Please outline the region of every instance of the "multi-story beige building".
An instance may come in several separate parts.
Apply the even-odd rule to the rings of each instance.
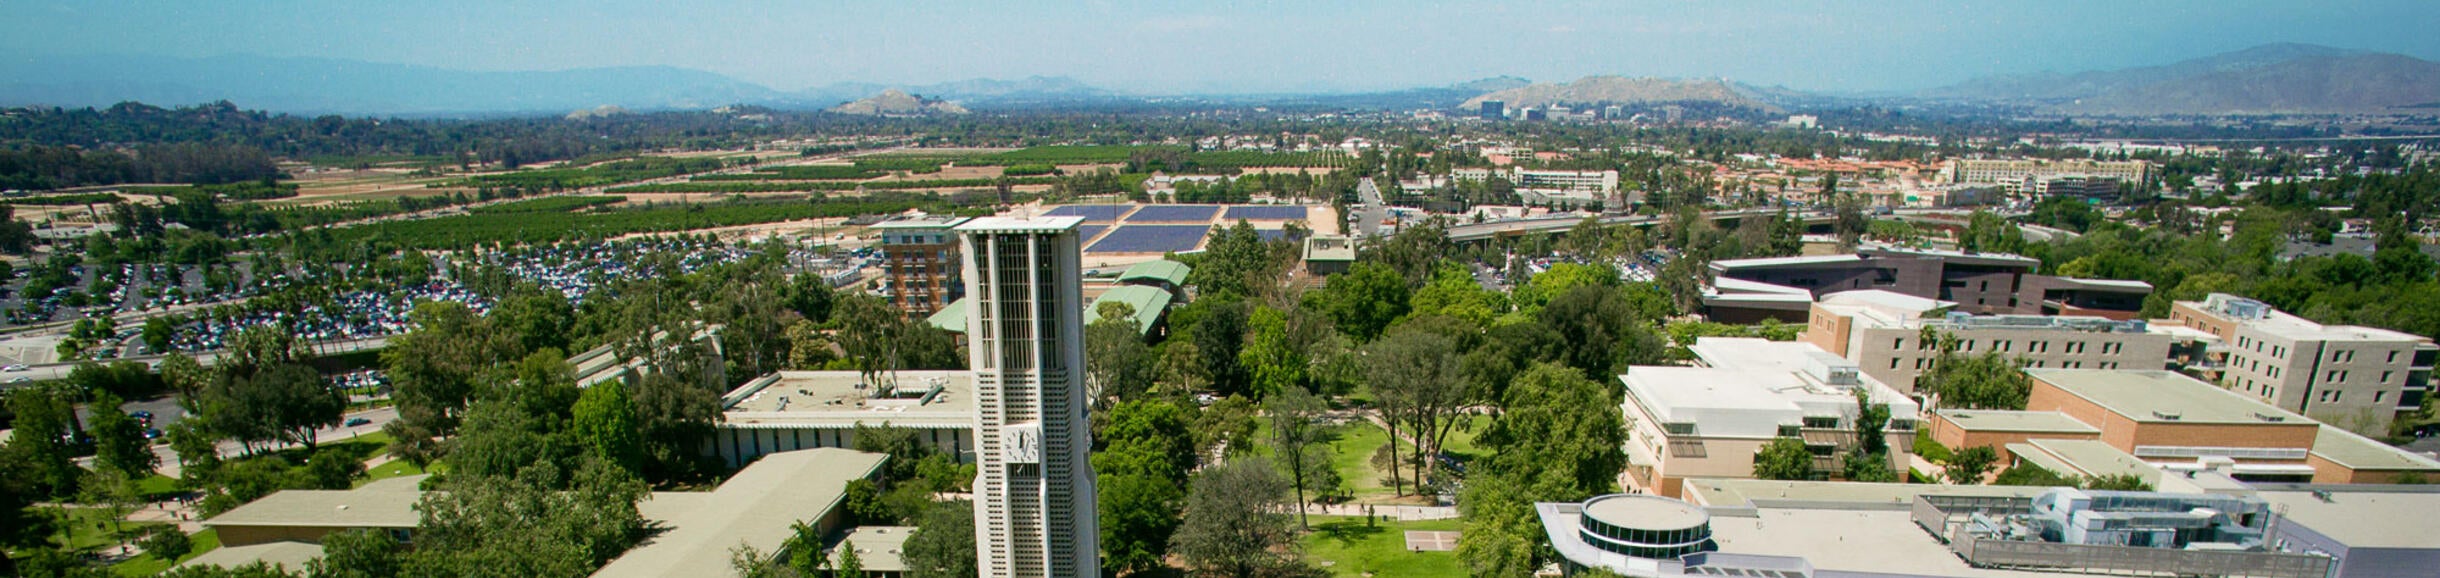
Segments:
[[[2208,354],[2221,370],[2220,386],[2297,413],[2360,433],[2384,434],[2398,412],[2417,410],[2431,387],[2430,376],[2440,351],[2428,338],[2385,329],[2347,325],[2324,325],[2276,310],[2263,302],[2216,292],[2201,302],[2175,302],[2169,320],[2219,337],[2218,347]]]
[[[1938,345],[1922,339],[1926,329],[1956,341],[1959,354],[1976,355],[1994,352],[2017,359],[2028,368],[2105,369],[2164,369],[2169,363],[2177,338],[2165,332],[2150,331],[2145,321],[2072,316],[2014,315],[1973,316],[1953,311],[1953,303],[1879,290],[1861,290],[1828,294],[1812,305],[1803,340],[1857,364],[1865,374],[1897,390],[1913,394],[1915,379],[1931,367],[1941,353]]]
[[[1534,189],[1589,192],[1604,194],[1615,193],[1619,187],[1619,173],[1615,170],[1592,171],[1562,170],[1541,170],[1512,167],[1506,169],[1474,168],[1461,168],[1452,170],[1452,178],[1458,180],[1484,181],[1496,175],[1510,182],[1520,189]]]
[[[2071,176],[2110,178],[2139,185],[2148,181],[2152,174],[2152,165],[2149,161],[2034,160],[1956,159],[1950,161],[1942,172],[1947,182],[1961,184],[1997,186],[2011,191],[2023,192],[2031,184],[2050,177]]]
[[[1809,344],[1745,338],[1703,338],[1691,347],[1700,367],[1636,366],[1620,377],[1627,392],[1622,407],[1629,435],[1626,449],[1630,462],[1621,483],[1648,493],[1677,497],[1688,478],[1752,478],[1755,454],[1765,445],[1781,437],[1802,439],[1813,453],[1817,476],[1837,472],[1840,455],[1857,442],[1858,391],[1891,410],[1884,431],[1893,470],[1904,471],[1910,455],[1919,405],[1858,371],[1855,365]]]

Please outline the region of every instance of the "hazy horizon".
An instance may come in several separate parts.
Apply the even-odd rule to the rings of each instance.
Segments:
[[[1147,94],[1370,91],[1445,85],[1503,75],[1554,83],[1597,74],[1724,79],[1827,93],[1897,91],[1944,86],[1984,76],[2111,69],[2162,64],[2273,43],[2306,43],[2430,58],[2440,53],[2440,38],[2424,33],[2440,10],[2399,0],[2314,4],[2257,1],[2213,3],[2012,2],[1995,6],[1968,6],[1912,0],[1863,6],[1734,2],[1710,4],[1457,2],[1422,7],[1374,1],[1321,5],[1256,1],[1219,7],[1169,1],[1133,6],[1102,2],[1065,5],[960,2],[945,6],[723,3],[673,6],[647,2],[540,2],[502,7],[450,0],[415,6],[288,2],[224,5],[138,0],[0,4],[0,49],[20,57],[138,55],[190,58],[237,55],[354,60],[480,71],[549,70],[664,65],[708,71],[787,92],[843,82],[918,85],[981,78],[1069,77],[1098,87]]]

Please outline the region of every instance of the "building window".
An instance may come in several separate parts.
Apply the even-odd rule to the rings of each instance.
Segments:
[[[1807,416],[1802,419],[1803,427],[1815,429],[1835,429],[1839,427],[1840,418],[1835,416],[1826,417],[1816,416]]]
[[[2376,405],[2382,403],[2385,399],[2386,391],[2376,391],[2373,397],[2373,401]]]

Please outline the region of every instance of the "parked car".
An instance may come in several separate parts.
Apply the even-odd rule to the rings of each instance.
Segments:
[[[343,424],[347,427],[355,427],[371,424],[370,419],[359,417],[347,419]]]

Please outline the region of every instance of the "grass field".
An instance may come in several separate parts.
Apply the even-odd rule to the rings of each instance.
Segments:
[[[1339,439],[1333,443],[1333,465],[1342,478],[1343,487],[1355,503],[1405,503],[1420,500],[1414,496],[1398,497],[1388,488],[1389,473],[1372,465],[1371,458],[1383,445],[1389,443],[1387,431],[1367,421],[1351,421],[1339,429]],[[1470,423],[1451,432],[1445,442],[1447,451],[1462,463],[1480,457],[1472,439],[1489,424],[1490,416],[1469,416]],[[1253,454],[1269,457],[1270,428],[1267,420],[1258,421]],[[1400,442],[1401,484],[1411,484],[1412,466],[1407,460],[1412,450],[1411,444]]]
[[[1369,575],[1380,578],[1465,576],[1468,571],[1454,552],[1411,552],[1406,550],[1403,532],[1410,530],[1433,531],[1458,531],[1461,525],[1459,520],[1441,520],[1402,522],[1382,520],[1368,526],[1363,518],[1316,516],[1309,519],[1314,530],[1302,538],[1306,559],[1331,575],[1350,577]]]
[[[215,530],[207,529],[190,536],[192,551],[174,561],[161,559],[148,553],[131,558],[112,566],[113,572],[120,576],[152,576],[165,571],[178,562],[182,562],[218,548],[221,544]]]

